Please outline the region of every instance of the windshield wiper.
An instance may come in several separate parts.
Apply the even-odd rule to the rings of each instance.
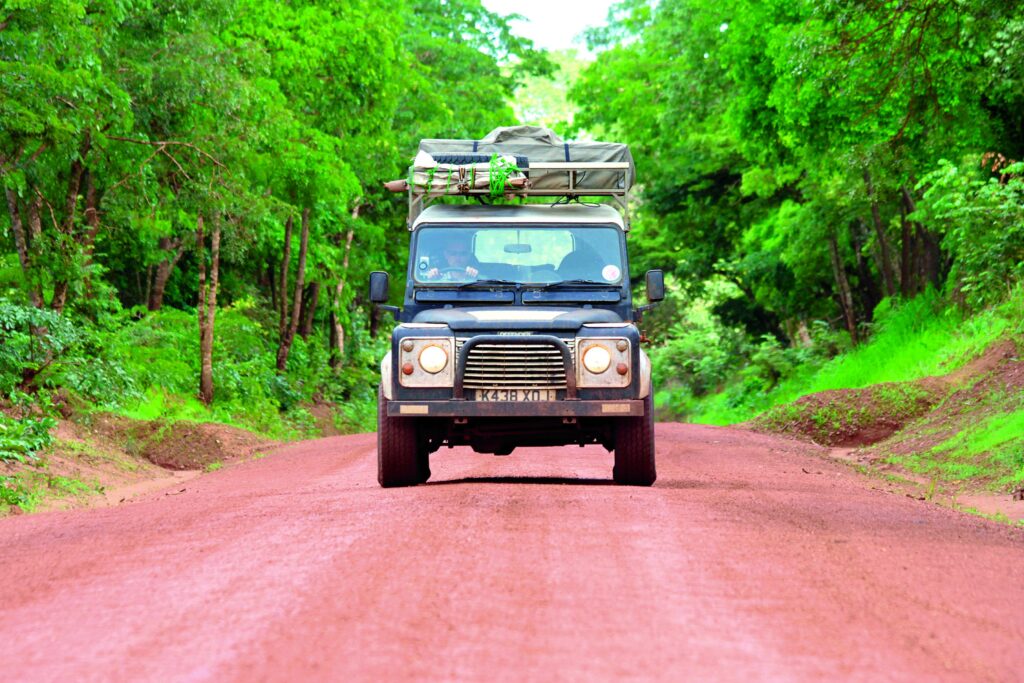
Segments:
[[[540,287],[540,290],[547,290],[565,287],[572,287],[579,286],[592,287],[596,286],[603,287],[613,287],[617,289],[619,286],[614,284],[586,279],[570,279],[550,283]]]
[[[478,286],[507,285],[517,286],[519,283],[513,281],[502,279],[482,279],[464,283],[457,286],[456,289],[460,290],[473,288]]]

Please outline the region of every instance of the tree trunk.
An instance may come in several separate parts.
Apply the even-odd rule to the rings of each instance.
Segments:
[[[221,232],[219,216],[214,215],[214,231],[211,236],[211,260],[209,289],[206,283],[205,255],[203,247],[203,224],[201,215],[197,224],[197,241],[199,245],[200,271],[200,342],[201,366],[199,396],[205,405],[210,405],[213,400],[214,391],[212,373],[212,356],[217,294],[219,278],[219,251]]]
[[[209,288],[207,284],[205,248],[203,231],[204,225],[202,215],[197,220],[196,238],[199,267],[199,291],[198,314],[199,318],[201,366],[199,389],[199,397],[206,406],[212,404],[214,391],[212,373],[212,355],[217,292],[219,277],[219,250],[221,233],[219,217],[214,216],[214,228],[211,238],[211,259]]]
[[[221,237],[221,228],[220,215],[214,214],[214,230],[211,240],[211,271],[209,295],[207,306],[207,332],[208,338],[204,364],[203,373],[206,377],[206,386],[208,386],[207,403],[212,402],[213,396],[212,369],[212,350],[214,337],[215,319],[217,308],[217,298],[219,286],[219,253]]]
[[[66,303],[69,289],[69,284],[67,280],[59,280],[54,283],[54,289],[51,301],[51,308],[58,313],[62,313]]]
[[[271,301],[273,310],[279,312],[280,310],[278,303],[277,286],[277,279],[278,275],[272,258],[268,257],[267,267],[268,271],[267,279],[269,280],[269,285],[271,293]]]
[[[88,228],[82,241],[85,292],[86,297],[91,299],[93,295],[90,274],[95,243],[100,228],[99,203],[93,174],[87,170],[85,178],[86,187],[85,194],[85,217]]]
[[[205,382],[207,326],[206,307],[207,297],[206,264],[204,228],[204,218],[200,215],[197,220],[196,235],[196,250],[198,265],[198,297],[197,308],[200,337],[200,354],[201,366],[199,396],[206,403],[204,396],[208,393],[212,400],[212,346],[211,344],[210,381],[208,387]]]
[[[153,277],[152,285],[149,289],[149,294],[147,304],[148,311],[159,311],[162,307],[166,284],[169,279],[171,268],[169,258],[165,260],[157,264],[155,273]]]
[[[342,320],[339,314],[342,304],[342,294],[345,284],[345,279],[340,279],[335,289],[334,301],[330,317],[331,332],[330,337],[331,350],[329,363],[331,367],[336,369],[341,367],[344,361],[345,345],[345,332]]]
[[[857,324],[853,304],[852,295],[840,253],[834,229],[828,236],[828,241],[833,271],[840,303],[843,312],[845,323],[854,345],[858,344]]]
[[[914,221],[915,241],[918,267],[917,271],[919,283],[930,282],[936,289],[940,286],[942,278],[942,256],[939,240],[919,222]],[[900,186],[907,213],[913,213],[916,209],[916,204],[911,193],[905,186]]]
[[[290,214],[286,222],[280,276],[279,299],[279,337],[283,338],[285,334],[287,325],[287,312],[288,272],[290,264],[290,259],[291,239],[293,227],[293,218]]]
[[[34,282],[34,274],[32,270],[32,261],[26,236],[20,213],[18,198],[14,190],[6,189],[6,196],[18,258],[27,285],[29,299],[32,306],[39,309],[42,305],[42,297]]]
[[[318,304],[320,284],[315,282],[309,285],[308,290],[308,296],[304,298],[304,311],[299,331],[300,336],[304,339],[308,338],[312,331],[316,309]]]
[[[345,340],[345,334],[343,325],[337,311],[332,308],[329,317],[329,347],[330,351],[329,360],[329,364],[332,368],[337,369],[342,366]]]
[[[369,313],[369,334],[372,339],[376,338],[379,330],[380,318],[380,308],[371,305]]]
[[[277,368],[279,372],[284,372],[287,366],[287,359],[298,327],[301,309],[304,280],[304,272],[308,245],[310,208],[303,209],[301,220],[300,249],[297,267],[297,271],[291,315],[280,341],[277,360]],[[287,299],[283,294],[286,290],[282,287],[282,303]],[[281,284],[285,284],[283,278]]]
[[[86,176],[85,211],[86,223],[88,227],[83,243],[86,254],[87,262],[91,262],[94,245],[100,228],[99,209],[99,202],[93,174],[89,171]]]
[[[172,239],[168,237],[162,237],[159,241],[161,251],[170,252],[164,260],[157,264],[148,297],[147,305],[148,311],[159,311],[162,307],[166,285],[173,270],[185,251],[185,244],[182,238]]]
[[[70,236],[73,231],[77,205],[83,177],[86,171],[84,160],[91,147],[91,136],[86,133],[79,151],[79,155],[72,162],[69,170],[68,185],[65,200],[65,208],[63,220],[60,226],[61,231]]]
[[[892,296],[897,292],[893,267],[893,263],[890,244],[884,226],[882,222],[870,172],[866,169],[863,174],[871,209],[872,219],[880,252],[880,261],[879,266],[887,296]]]
[[[797,337],[799,345],[805,347],[809,347],[813,345],[813,339],[811,338],[806,319],[802,318],[798,321],[797,330]]]
[[[63,235],[63,239],[59,239],[59,251],[62,257],[61,271],[55,279],[53,296],[51,302],[51,308],[60,314],[66,305],[69,289],[68,272],[71,268],[74,261],[71,251],[76,243],[74,232],[76,211],[83,178],[86,172],[84,160],[91,147],[91,137],[87,132],[79,149],[79,155],[72,161],[69,171],[63,219],[56,227]]]
[[[923,224],[917,223],[919,230],[919,237],[924,253],[924,257],[922,277],[937,289],[941,288],[944,278],[944,267],[940,241],[934,234],[925,228]]]
[[[910,222],[907,217],[907,210],[905,204],[901,204],[901,248],[900,271],[901,295],[905,298],[910,298],[917,291],[915,272],[915,241]]]
[[[41,216],[43,201],[42,195],[36,194],[27,205],[27,215],[28,227],[27,242],[29,258],[28,262],[32,278],[29,282],[29,286],[35,289],[35,294],[38,298],[38,307],[42,308],[45,304],[42,287],[38,279],[39,275],[37,271],[34,254],[40,247],[42,228],[42,220]]]
[[[864,245],[867,227],[862,220],[857,220],[850,223],[850,232],[856,259],[858,280],[858,287],[860,299],[867,314],[866,319],[870,320],[874,310],[878,304],[881,297],[876,279],[872,275],[868,263],[863,254]]]
[[[354,223],[359,217],[362,204],[357,204],[354,208],[351,215],[353,222],[346,235],[342,269],[335,291],[334,299],[331,316],[331,344],[330,365],[335,368],[342,366],[345,350],[345,331],[338,313],[341,309],[343,291],[347,281],[347,273],[352,245],[354,237]]]

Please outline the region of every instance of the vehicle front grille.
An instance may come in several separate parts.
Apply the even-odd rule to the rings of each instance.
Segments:
[[[463,383],[466,389],[501,387],[516,388],[520,387],[562,389],[566,388],[566,378],[562,355],[558,347],[548,343],[522,344],[481,343],[471,347],[467,358]],[[456,339],[456,353],[458,354],[466,339]],[[570,356],[574,352],[570,343]]]

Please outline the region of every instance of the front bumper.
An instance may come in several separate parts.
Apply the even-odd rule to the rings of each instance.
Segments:
[[[518,402],[512,401],[474,401],[454,399],[450,400],[409,401],[387,401],[387,416],[400,417],[570,417],[636,417],[644,415],[644,400],[579,400]]]

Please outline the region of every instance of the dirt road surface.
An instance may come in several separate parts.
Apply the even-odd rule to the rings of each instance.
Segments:
[[[650,489],[610,486],[611,456],[600,449],[524,450],[502,459],[457,449],[434,456],[432,483],[411,489],[381,490],[375,483],[375,436],[338,437],[297,444],[119,507],[0,519],[0,666],[7,681],[512,680],[714,680],[1011,681],[1024,679],[1024,532],[881,490],[885,484],[823,459],[815,447],[735,429],[659,424],[659,481]]]

